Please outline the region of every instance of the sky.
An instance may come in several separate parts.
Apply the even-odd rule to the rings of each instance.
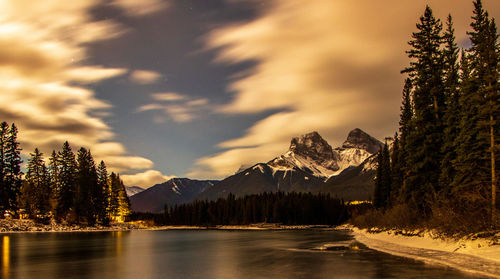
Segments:
[[[334,147],[341,145],[350,130],[359,128],[380,139],[394,135],[398,126],[400,100],[404,77],[400,72],[409,62],[405,52],[416,23],[428,4],[442,21],[450,12],[453,16],[458,46],[469,47],[467,36],[472,13],[472,2],[467,0],[402,1],[344,0],[143,0],[75,1],[53,0],[38,1],[20,0],[0,0],[0,121],[17,124],[25,160],[36,146],[47,155],[67,140],[76,152],[81,146],[90,149],[96,161],[104,160],[110,171],[119,172],[126,185],[148,187],[175,177],[188,177],[198,179],[220,179],[232,174],[241,167],[267,161],[287,151],[291,138],[316,130]],[[484,5],[493,18],[500,18],[500,1],[483,0]]]

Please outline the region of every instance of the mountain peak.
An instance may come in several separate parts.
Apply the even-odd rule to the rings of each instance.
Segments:
[[[353,129],[355,130],[350,131],[346,140],[343,144],[341,148],[358,148],[363,149],[373,154],[378,152],[382,148],[383,144],[378,140],[371,136],[365,132],[358,128]]]
[[[324,157],[333,158],[333,150],[331,146],[320,136],[318,132],[314,131],[298,137],[294,137],[291,141],[289,151],[296,153],[294,154],[304,155],[311,158]]]

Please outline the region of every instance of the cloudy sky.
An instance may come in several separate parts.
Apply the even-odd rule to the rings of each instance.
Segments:
[[[127,185],[151,186],[173,176],[216,179],[232,174],[241,166],[269,160],[285,151],[292,137],[316,130],[334,146],[341,144],[349,130],[358,127],[380,139],[393,135],[397,128],[401,90],[404,77],[399,72],[408,62],[405,51],[416,22],[428,3],[438,17],[444,19],[450,12],[454,17],[457,40],[461,47],[466,47],[472,6],[469,0],[404,1],[398,0],[377,1],[369,0],[348,1],[314,0],[121,0],[99,1],[95,0],[65,1],[0,0],[0,120],[18,124],[24,155],[38,147],[47,154],[68,140],[75,150],[81,146],[90,148],[97,160],[104,160],[111,170],[120,172]],[[485,0],[484,5],[493,17],[500,18],[500,1]]]

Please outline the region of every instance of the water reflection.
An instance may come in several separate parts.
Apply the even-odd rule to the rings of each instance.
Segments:
[[[10,262],[10,240],[9,236],[3,236],[2,247],[2,278],[6,278],[5,279],[9,278]]]
[[[384,254],[362,247],[358,250],[320,251],[311,249],[329,243],[343,243],[352,241],[352,237],[342,232],[306,231],[269,231],[259,232],[237,231],[136,231],[126,232],[35,234],[17,234],[14,238],[3,235],[2,246],[2,278],[18,279],[31,278],[49,279],[66,278],[103,278],[116,279],[143,278],[215,278],[219,279],[232,278],[305,278],[309,279],[322,278],[364,278],[368,279],[385,278],[440,278],[445,279],[472,278],[457,271],[423,264]]]

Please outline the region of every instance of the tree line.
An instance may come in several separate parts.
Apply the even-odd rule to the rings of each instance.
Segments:
[[[4,121],[0,126],[0,212],[36,219],[52,219],[58,222],[75,223],[84,223],[90,225],[100,224],[107,225],[111,221],[123,221],[130,213],[130,202],[127,196],[123,182],[118,175],[112,172],[109,176],[104,162],[102,161],[96,166],[90,150],[82,147],[75,156],[68,142],[64,143],[60,151],[53,151],[46,164],[43,153],[37,148],[30,154],[26,167],[26,172],[24,176],[21,170],[22,159],[20,153],[21,149],[17,140],[18,131],[15,124],[9,125]]]
[[[475,0],[471,26],[472,31],[467,32],[471,46],[466,49],[459,49],[455,40],[452,16],[448,16],[444,30],[440,19],[435,18],[431,8],[427,6],[416,27],[409,44],[411,48],[407,53],[411,61],[408,67],[401,72],[407,76],[403,90],[399,129],[390,148],[387,143],[379,153],[373,205],[385,211],[404,206],[410,214],[412,224],[430,221],[441,222],[440,226],[460,231],[481,230],[497,227],[497,189],[499,125],[498,117],[500,112],[499,75],[500,50],[495,20],[489,17],[480,0]]]
[[[318,194],[290,192],[290,193],[278,192],[274,193],[264,193],[237,197],[233,194],[229,194],[226,198],[220,198],[215,201],[195,201],[191,203],[166,207],[164,213],[159,215],[134,213],[132,219],[154,219],[156,224],[175,225],[207,226],[220,225],[246,225],[254,223],[279,223],[287,225],[311,225],[315,224],[336,225],[343,223],[349,218],[349,206],[344,204],[343,200],[333,198],[328,194]]]

